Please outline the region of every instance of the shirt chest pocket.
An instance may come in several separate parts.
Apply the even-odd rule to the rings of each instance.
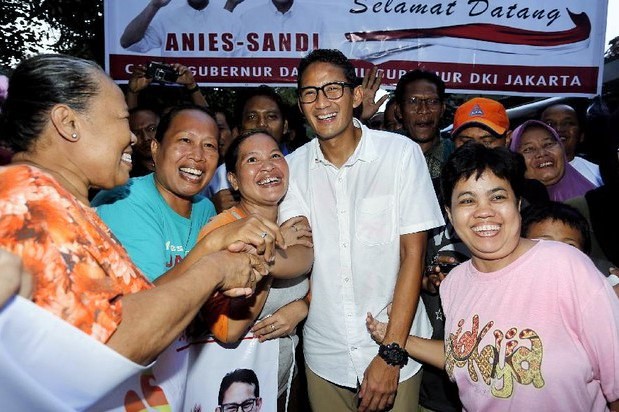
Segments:
[[[394,239],[396,231],[394,196],[389,195],[384,196],[362,199],[356,203],[355,222],[356,236],[358,240],[368,245],[379,245],[389,243]]]

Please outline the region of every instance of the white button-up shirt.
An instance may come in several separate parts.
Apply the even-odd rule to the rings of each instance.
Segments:
[[[175,1],[159,10],[147,28],[142,39],[128,47],[127,50],[142,53],[146,53],[153,49],[160,49],[161,56],[176,57],[183,56],[196,57],[194,56],[209,57],[232,54],[232,52],[224,50],[222,46],[221,33],[233,33],[233,28],[238,25],[238,16],[224,9],[222,4],[215,4],[211,2],[208,6],[201,10],[197,10],[188,5],[186,1],[182,1],[174,8]],[[217,33],[217,43],[210,45],[209,35]],[[217,49],[217,51],[210,51],[211,46]]]
[[[273,2],[269,0],[266,4],[263,3],[240,14],[239,29],[236,36],[237,41],[241,40],[246,43],[241,49],[239,56],[247,56],[258,55],[262,57],[302,57],[315,48],[324,47],[326,43],[327,27],[324,10],[314,4],[310,5],[301,0],[295,1],[289,10],[284,13],[278,11]],[[259,52],[253,52],[249,50],[250,45],[254,47],[257,43],[259,47]],[[249,40],[248,33],[257,33],[252,37],[253,41]],[[269,41],[262,35],[266,33],[273,40]],[[282,41],[282,37],[287,41]]]
[[[339,169],[324,158],[317,138],[287,156],[291,177],[290,189],[280,207],[280,220],[284,221],[292,217],[302,215],[308,218],[313,229],[314,263],[311,279],[312,299],[304,331],[304,348],[305,360],[312,371],[330,382],[352,388],[362,381],[364,372],[378,351],[378,346],[372,339],[365,326],[366,313],[370,312],[387,322],[386,306],[392,301],[400,264],[400,235],[424,231],[444,224],[422,151],[418,145],[405,137],[387,132],[371,130],[355,121],[355,126],[362,128],[361,140],[351,157]],[[432,331],[423,303],[419,302],[411,334],[429,338]],[[412,360],[401,370],[400,381],[410,378],[420,369],[420,364]]]

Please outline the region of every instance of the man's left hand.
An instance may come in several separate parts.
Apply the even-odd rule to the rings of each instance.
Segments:
[[[361,402],[357,412],[364,412],[381,411],[391,407],[394,403],[398,385],[400,370],[399,366],[390,366],[381,358],[377,355],[372,361],[365,372],[359,395]]]

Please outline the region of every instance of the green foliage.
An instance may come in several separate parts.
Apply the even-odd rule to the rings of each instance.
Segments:
[[[23,59],[42,52],[55,52],[69,54],[97,61],[100,65],[104,62],[103,9],[103,0],[84,1],[80,0],[36,0],[29,2],[18,0],[3,0],[0,4],[0,29],[2,33],[0,37],[0,67],[8,68],[14,66]]]

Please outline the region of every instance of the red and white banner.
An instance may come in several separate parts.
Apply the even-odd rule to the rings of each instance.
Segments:
[[[418,67],[438,72],[451,92],[557,96],[562,95],[590,96],[600,94],[607,6],[607,0],[416,0],[291,0],[292,6],[284,13],[278,11],[274,3],[287,3],[280,0],[244,0],[231,11],[224,7],[235,1],[212,0],[204,7],[205,0],[105,0],[107,69],[114,79],[123,82],[128,80],[134,64],[152,61],[178,62],[190,67],[202,85],[231,86],[257,84],[294,85],[299,58],[316,48],[337,48],[353,60],[360,76],[374,64],[385,72],[385,86],[394,86],[403,73]]]

